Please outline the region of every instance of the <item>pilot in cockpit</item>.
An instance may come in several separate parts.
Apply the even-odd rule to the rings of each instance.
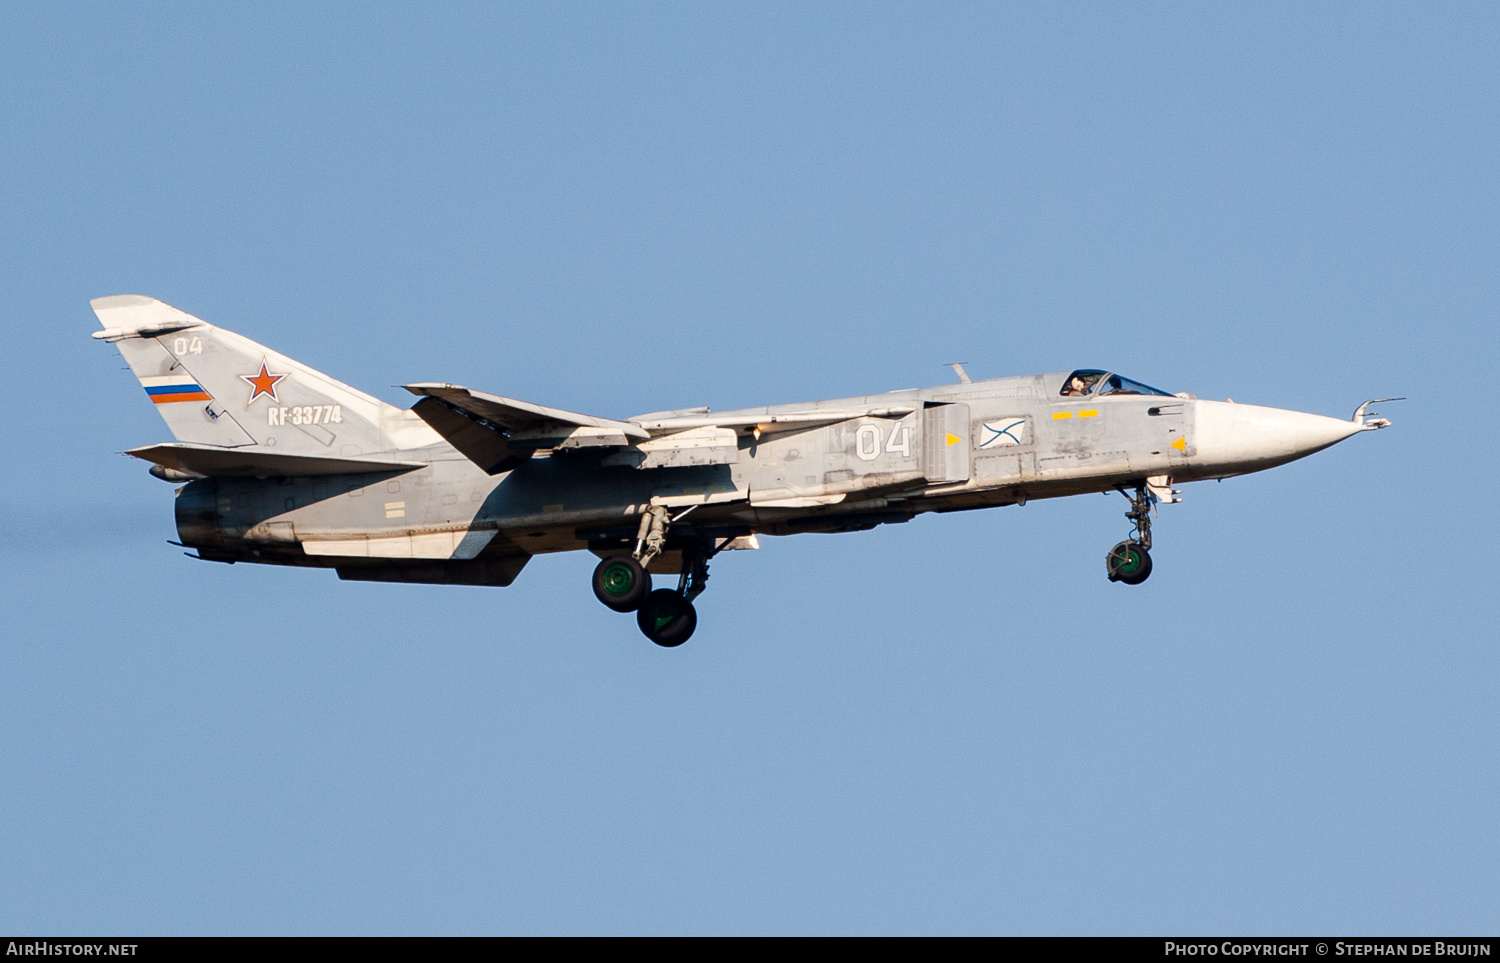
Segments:
[[[1097,369],[1077,369],[1065,380],[1059,395],[1066,397],[1081,397],[1097,393],[1099,397],[1131,395],[1150,395],[1167,396],[1168,393],[1121,376]]]
[[[1072,373],[1066,381],[1060,393],[1064,396],[1085,396],[1091,393],[1094,387],[1105,372],[1081,369]]]

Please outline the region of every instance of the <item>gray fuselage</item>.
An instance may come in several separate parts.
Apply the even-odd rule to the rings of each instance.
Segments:
[[[612,448],[540,448],[512,469],[491,476],[445,442],[398,452],[400,460],[422,467],[368,473],[271,478],[219,477],[192,481],[177,492],[176,515],[181,541],[211,560],[336,567],[343,578],[508,585],[532,554],[588,549],[602,555],[632,544],[641,512],[655,504],[675,512],[673,539],[726,540],[757,534],[854,531],[909,519],[924,512],[968,510],[1145,484],[1162,485],[1252,472],[1301,457],[1362,429],[1360,423],[1289,411],[1160,394],[1064,395],[1066,371],[891,392],[878,395],[705,414],[694,408],[694,421],[738,424],[730,445],[721,437],[697,459],[690,445],[634,467]],[[477,537],[488,539],[471,559],[404,558],[387,548],[377,557],[316,553],[318,545],[346,546],[352,541]],[[818,423],[818,412],[883,411],[890,412]],[[670,544],[651,570],[671,571],[681,562]],[[670,426],[673,412],[631,420]]]

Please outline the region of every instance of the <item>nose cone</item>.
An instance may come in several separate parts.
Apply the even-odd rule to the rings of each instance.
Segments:
[[[1195,438],[1196,456],[1192,461],[1205,469],[1225,469],[1224,474],[1240,474],[1284,464],[1328,447],[1365,429],[1359,422],[1297,411],[1223,402],[1197,401],[1195,411]],[[1208,471],[1203,477],[1213,477],[1218,471]]]

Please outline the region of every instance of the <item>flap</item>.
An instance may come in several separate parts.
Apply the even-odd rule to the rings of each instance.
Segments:
[[[436,398],[424,397],[410,409],[462,454],[488,474],[493,475],[513,469],[532,456],[529,449],[512,450],[507,436],[472,416]]]
[[[372,472],[403,472],[425,467],[425,463],[352,458],[298,455],[269,452],[262,448],[227,448],[180,443],[166,443],[128,450],[124,453],[166,468],[208,476],[278,477],[350,474]]]
[[[503,432],[516,440],[518,436],[538,439],[570,436],[579,428],[596,430],[584,433],[583,437],[623,436],[620,443],[628,443],[625,439],[645,440],[651,435],[639,425],[576,413],[469,390],[461,386],[433,383],[421,383],[402,386],[414,394],[430,397],[483,420],[496,430]]]

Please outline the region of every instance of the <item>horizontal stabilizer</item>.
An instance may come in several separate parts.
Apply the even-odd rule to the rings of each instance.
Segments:
[[[148,461],[168,469],[207,476],[278,477],[351,474],[371,472],[402,472],[424,467],[424,463],[275,453],[261,449],[225,448],[178,443],[166,443],[128,450],[125,454]]]

